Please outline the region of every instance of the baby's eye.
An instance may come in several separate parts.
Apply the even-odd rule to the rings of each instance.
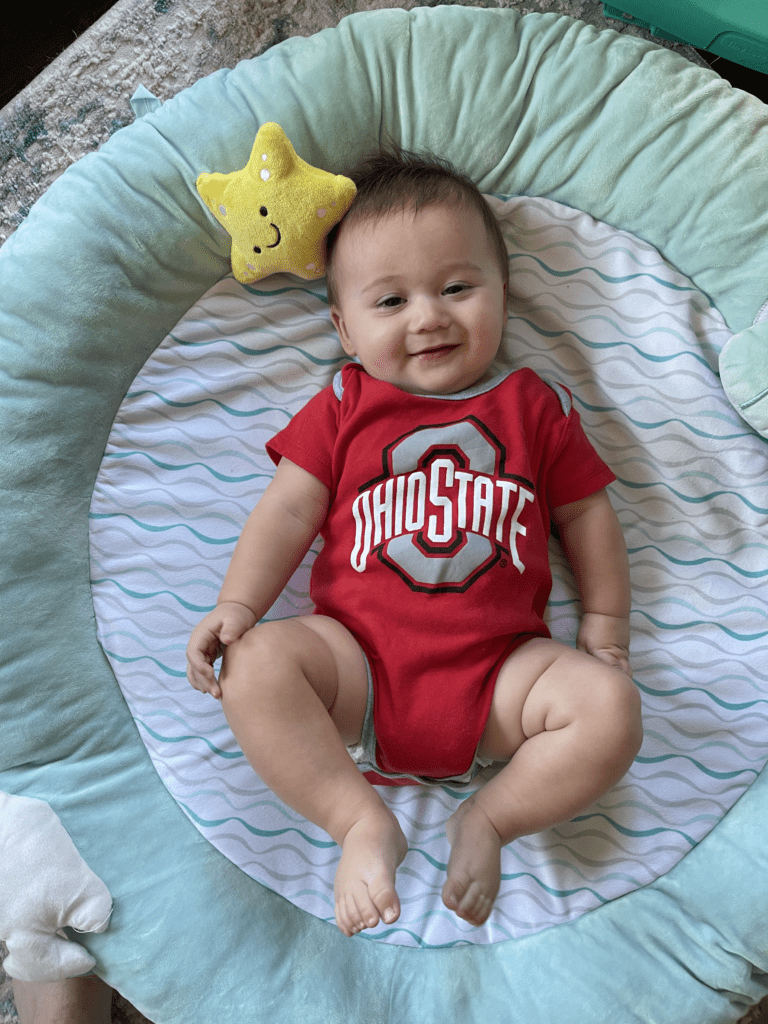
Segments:
[[[463,283],[454,283],[447,286],[444,290],[445,294],[451,295],[458,294],[463,291],[467,289],[469,286]]]
[[[395,308],[400,305],[403,301],[402,297],[395,295],[391,295],[383,298],[377,303],[377,308]]]

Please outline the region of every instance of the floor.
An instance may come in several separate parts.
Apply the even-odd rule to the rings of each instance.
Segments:
[[[35,5],[14,5],[13,11],[4,13],[5,30],[2,45],[0,92],[0,109],[4,106],[80,35],[114,4],[115,0],[62,0],[47,11],[43,19]]]
[[[750,93],[768,104],[768,75],[738,65],[705,51],[699,50],[700,55],[723,78],[730,82],[733,86]]]
[[[0,83],[0,109],[8,103],[73,41],[114,5],[115,0],[63,0],[55,7],[50,9],[42,21],[36,8],[30,5],[16,5],[14,13],[4,16],[5,30],[0,65],[2,72]],[[724,78],[733,85],[758,97],[768,104],[768,76],[717,57],[704,51],[697,51]],[[156,5],[171,2],[171,0],[157,0]]]

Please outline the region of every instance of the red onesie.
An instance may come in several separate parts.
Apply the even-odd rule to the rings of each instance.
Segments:
[[[330,489],[330,510],[321,534],[325,543],[313,566],[310,589],[316,612],[337,618],[356,636],[369,660],[373,679],[377,763],[381,769],[437,779],[460,775],[469,769],[488,717],[496,676],[507,655],[526,638],[550,635],[542,618],[551,588],[548,549],[550,510],[593,494],[616,478],[590,446],[565,388],[547,385],[528,368],[508,373],[454,396],[417,396],[369,376],[358,364],[347,364],[328,387],[315,396],[265,447],[275,464],[284,456],[314,475]]]

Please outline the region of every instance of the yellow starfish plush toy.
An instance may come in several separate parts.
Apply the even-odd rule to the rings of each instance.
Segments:
[[[252,283],[277,272],[288,272],[307,280],[321,278],[325,272],[325,240],[328,233],[347,211],[356,193],[356,187],[349,178],[314,168],[299,158],[280,125],[266,122],[259,130],[248,162],[241,170],[226,174],[218,173],[200,174],[196,186],[207,207],[232,237],[231,261],[235,278],[243,283]]]

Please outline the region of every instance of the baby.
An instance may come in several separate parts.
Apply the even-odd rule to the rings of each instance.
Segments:
[[[189,682],[218,698],[241,748],[259,776],[285,803],[326,831],[342,850],[335,880],[335,920],[345,936],[399,918],[396,872],[408,849],[404,833],[372,784],[469,784],[484,765],[504,761],[504,767],[467,797],[446,823],[451,852],[441,899],[448,908],[475,926],[487,920],[499,888],[501,848],[514,839],[571,819],[623,777],[642,743],[640,704],[628,662],[630,594],[626,546],[605,488],[615,478],[588,443],[566,389],[546,383],[530,370],[505,371],[495,364],[506,319],[508,258],[498,223],[476,186],[446,165],[399,152],[371,158],[350,175],[359,187],[354,204],[329,241],[328,286],[332,319],[351,362],[266,447],[277,467],[274,478],[243,527],[216,606],[193,631],[187,650]],[[551,588],[547,541],[553,525],[575,575],[583,608],[576,650],[553,641],[542,618]],[[320,532],[325,542],[312,570],[313,615],[260,623]],[[212,664],[225,653],[218,682]]]

